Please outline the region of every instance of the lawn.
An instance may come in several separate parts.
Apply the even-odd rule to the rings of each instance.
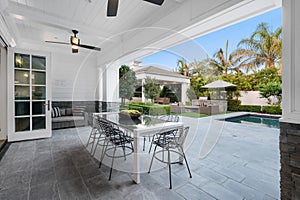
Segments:
[[[194,118],[199,118],[211,116],[211,115],[206,114],[202,114],[195,112],[187,112],[185,113],[177,114],[178,116],[182,116]],[[225,112],[219,113],[218,114],[214,114],[214,115],[225,114],[232,113],[229,111]]]

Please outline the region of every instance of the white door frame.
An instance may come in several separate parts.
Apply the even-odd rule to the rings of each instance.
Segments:
[[[8,90],[7,94],[8,112],[7,117],[8,115],[8,141],[17,141],[34,139],[52,137],[51,116],[51,101],[52,97],[51,86],[51,56],[49,52],[37,51],[20,49],[16,48],[8,48],[7,69],[7,86]],[[46,112],[45,110],[46,122],[46,129],[37,130],[29,131],[15,132],[15,107],[14,98],[15,94],[14,81],[14,54],[17,53],[26,54],[30,55],[42,56],[46,57],[46,104],[50,104],[45,106]]]
[[[6,48],[2,47],[0,43],[0,45],[0,89],[0,133],[0,140],[4,140],[7,139],[7,66],[7,61],[6,63],[7,57],[7,52]]]

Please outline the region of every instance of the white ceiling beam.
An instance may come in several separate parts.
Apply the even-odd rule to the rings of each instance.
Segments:
[[[85,34],[88,35],[94,36],[95,38],[102,39],[107,39],[112,34],[101,31],[99,31],[94,29],[89,26],[84,25],[74,21],[70,21],[54,15],[47,13],[35,8],[29,7],[25,5],[19,4],[15,2],[9,1],[7,6],[5,10],[6,14],[20,20],[24,19],[33,21],[47,26],[56,28],[60,30],[67,30],[69,31],[73,29],[76,29]]]

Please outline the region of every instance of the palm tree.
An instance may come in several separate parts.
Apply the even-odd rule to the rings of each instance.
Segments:
[[[230,70],[231,71],[239,71],[240,67],[241,69],[241,65],[239,62],[241,58],[241,55],[234,52],[229,54],[228,47],[228,39],[226,42],[225,51],[225,53],[221,47],[220,50],[214,54],[213,58],[209,58],[204,60],[203,63],[204,65],[208,65],[212,70],[212,74],[219,76],[217,75],[228,74]]]
[[[183,59],[179,59],[177,62],[178,70],[179,73],[185,76],[189,76],[190,74],[190,70],[192,66],[192,64],[187,64],[186,60],[182,58]]]
[[[281,38],[282,34],[282,28],[277,28],[274,32],[269,29],[269,27],[266,23],[262,23],[257,26],[257,28],[248,39],[244,39],[239,42],[238,47],[237,53],[244,57],[244,66],[247,69],[254,69],[262,65],[266,68],[275,67],[281,68],[281,64],[282,42]]]

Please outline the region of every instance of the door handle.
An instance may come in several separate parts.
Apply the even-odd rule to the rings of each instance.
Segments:
[[[48,100],[47,103],[44,104],[44,106],[47,106],[47,110],[50,111],[50,100]]]

